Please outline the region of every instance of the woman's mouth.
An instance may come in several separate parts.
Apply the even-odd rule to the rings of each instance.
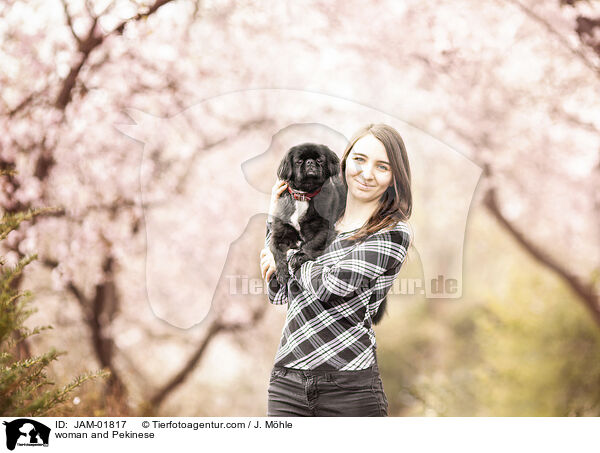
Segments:
[[[369,189],[374,186],[372,186],[368,185],[357,180],[356,180],[358,187],[364,190]]]

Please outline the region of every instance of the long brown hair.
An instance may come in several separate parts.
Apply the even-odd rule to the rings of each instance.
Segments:
[[[348,187],[345,175],[346,163],[347,158],[356,142],[365,135],[370,134],[380,141],[384,146],[391,168],[393,179],[392,183],[382,195],[377,208],[366,223],[347,239],[354,240],[361,240],[374,233],[394,225],[399,221],[405,221],[409,219],[412,209],[411,176],[408,158],[404,143],[399,133],[393,128],[385,124],[369,124],[354,135],[348,144],[341,160],[341,176],[347,193]]]

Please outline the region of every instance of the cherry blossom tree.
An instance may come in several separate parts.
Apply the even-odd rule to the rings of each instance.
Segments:
[[[453,148],[485,169],[471,209],[485,209],[531,257],[566,283],[600,326],[600,170],[598,102],[600,57],[598,50],[598,2],[510,0],[482,4],[471,0],[420,2],[305,1],[264,4],[255,1],[131,0],[98,1],[32,0],[24,2],[6,1],[0,5],[0,167],[17,169],[17,175],[2,181],[0,208],[9,214],[44,205],[62,208],[50,217],[36,218],[6,239],[7,257],[14,262],[36,249],[45,268],[39,270],[40,287],[49,273],[53,287],[47,300],[61,299],[47,309],[64,318],[63,332],[86,339],[84,350],[113,375],[107,390],[124,404],[117,412],[127,413],[127,395],[149,402],[145,410],[156,413],[193,375],[213,345],[226,336],[242,350],[274,352],[264,344],[277,336],[282,314],[270,311],[262,294],[232,299],[224,279],[211,299],[210,315],[199,325],[184,332],[159,320],[149,308],[143,282],[147,246],[144,208],[157,211],[194,185],[194,174],[188,171],[212,153],[225,153],[248,140],[264,151],[273,135],[293,122],[294,111],[267,116],[244,105],[204,113],[190,108],[227,92],[275,88],[318,93],[364,105],[398,119]],[[249,227],[233,248],[224,274],[258,276],[258,252],[264,231],[263,217],[246,219],[240,211],[238,223]],[[185,127],[160,135],[150,147],[123,135],[114,125],[135,123],[131,108],[159,118],[178,118]],[[260,190],[268,195],[276,155],[260,172]],[[140,180],[156,182],[143,207],[140,195]],[[231,192],[218,202],[235,207],[236,195]],[[187,218],[184,209],[173,220],[183,226]],[[191,248],[181,239],[176,246]],[[26,346],[20,354],[32,355]],[[419,154],[419,145],[408,151]]]

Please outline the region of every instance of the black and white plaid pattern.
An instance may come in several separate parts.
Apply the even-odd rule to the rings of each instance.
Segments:
[[[290,271],[291,277],[286,286],[281,286],[273,274],[268,284],[268,299],[273,304],[288,304],[287,315],[274,365],[309,370],[360,370],[370,367],[375,361],[375,334],[371,326],[371,318],[376,314],[380,304],[391,287],[405,259],[411,239],[408,224],[399,221],[393,228],[378,232],[361,241],[351,241],[347,239],[352,232],[341,232],[317,260],[305,262],[294,274]],[[267,221],[267,233],[264,246],[269,247],[272,225]]]

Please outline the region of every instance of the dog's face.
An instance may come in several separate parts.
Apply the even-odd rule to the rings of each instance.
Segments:
[[[340,162],[338,156],[325,145],[321,145],[309,143],[305,143],[291,148],[282,161],[278,170],[278,177],[283,180],[287,181],[290,187],[296,190],[310,192],[319,189],[329,177],[339,174]]]

